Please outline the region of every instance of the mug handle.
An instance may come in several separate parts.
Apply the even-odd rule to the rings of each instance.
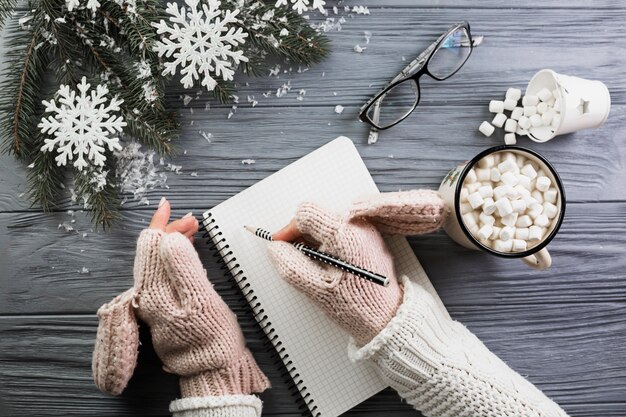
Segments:
[[[531,267],[539,270],[543,270],[549,268],[552,262],[550,254],[546,248],[542,248],[541,250],[534,254],[523,258],[522,259],[525,263]]]

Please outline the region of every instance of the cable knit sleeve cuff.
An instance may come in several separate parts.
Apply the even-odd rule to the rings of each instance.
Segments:
[[[262,402],[258,397],[251,395],[232,395],[230,396],[219,396],[191,397],[179,399],[170,403],[170,412],[172,412],[174,417],[261,417],[262,407]]]
[[[379,363],[387,358],[393,358],[397,352],[402,351],[405,346],[416,342],[416,334],[424,332],[428,333],[434,323],[429,323],[428,327],[423,325],[425,317],[429,317],[429,321],[435,320],[442,327],[446,327],[451,320],[447,312],[432,296],[429,292],[413,282],[404,275],[399,279],[404,288],[403,301],[396,314],[382,331],[367,344],[363,346],[358,346],[357,342],[351,338],[348,349],[350,357],[353,361],[362,361],[370,358]],[[424,346],[425,352],[432,350],[433,346]],[[423,334],[419,339],[425,340],[429,335]],[[435,346],[440,349],[445,349],[445,345]],[[434,337],[430,340],[441,339],[438,337]]]

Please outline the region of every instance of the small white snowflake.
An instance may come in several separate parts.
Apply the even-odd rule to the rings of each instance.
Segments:
[[[154,48],[158,55],[168,58],[173,56],[174,60],[165,64],[163,75],[174,74],[180,65],[181,82],[185,88],[191,88],[195,80],[201,80],[201,85],[205,86],[209,91],[214,89],[218,83],[212,76],[220,77],[226,81],[232,80],[236,67],[239,63],[248,61],[242,51],[233,49],[244,44],[247,35],[242,28],[236,28],[230,25],[238,22],[239,10],[220,10],[221,2],[217,0],[208,0],[208,5],[203,3],[201,9],[198,8],[199,0],[184,0],[190,10],[188,12],[183,5],[179,10],[175,3],[168,3],[167,12],[170,16],[168,20],[174,25],[170,26],[163,20],[153,24],[159,35],[166,34],[162,39],[156,43]]]
[[[288,1],[292,4],[292,8],[301,14],[309,9],[310,0],[277,0],[275,7],[279,7],[284,5],[288,5]],[[324,12],[325,0],[312,0],[311,9],[317,9],[321,12]]]
[[[71,12],[75,9],[76,9],[80,8],[82,0],[65,0],[66,6],[69,12]],[[87,0],[86,8],[91,10],[95,12],[100,7],[100,3],[96,0]]]
[[[121,132],[126,123],[121,116],[116,115],[123,101],[116,96],[109,100],[108,95],[109,91],[106,85],[98,85],[95,90],[91,90],[84,76],[78,86],[79,94],[66,85],[61,85],[57,93],[59,105],[53,99],[49,101],[43,101],[46,113],[53,113],[44,116],[38,126],[43,134],[52,136],[44,140],[45,144],[41,148],[41,152],[51,152],[56,148],[59,154],[55,159],[59,166],[65,166],[68,161],[73,161],[73,165],[80,170],[88,166],[87,159],[95,166],[103,166],[106,160],[105,151],[105,145],[111,151],[121,149],[118,137],[108,137],[115,133]]]

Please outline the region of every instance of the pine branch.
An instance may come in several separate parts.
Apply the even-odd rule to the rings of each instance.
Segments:
[[[96,169],[79,171],[74,169],[74,179],[77,196],[85,201],[86,205],[86,209],[90,212],[93,223],[100,226],[105,230],[111,228],[113,224],[122,218],[119,212],[120,202],[117,187],[115,183],[115,178],[112,161],[114,157],[109,153],[105,167]],[[100,169],[106,180],[106,184],[103,185],[94,180],[99,174]]]
[[[0,88],[0,135],[3,139],[5,152],[14,154],[18,159],[23,159],[27,156],[30,145],[37,129],[36,125],[39,121],[37,116],[41,107],[41,94],[43,79],[49,60],[47,54],[49,46],[41,36],[40,29],[42,25],[40,18],[36,16],[32,19],[33,25],[30,30],[24,31],[17,27],[17,22],[12,22],[13,26],[9,29],[8,51],[5,56],[9,63],[3,72],[3,81]]]
[[[58,166],[55,160],[56,153],[47,152],[45,153],[39,150],[44,143],[44,139],[42,135],[38,134],[30,153],[33,168],[28,172],[28,193],[34,205],[39,204],[46,211],[50,211],[56,207],[56,202],[62,193],[64,178],[64,167]]]
[[[11,16],[17,4],[17,0],[0,0],[0,29],[2,29],[7,18]]]

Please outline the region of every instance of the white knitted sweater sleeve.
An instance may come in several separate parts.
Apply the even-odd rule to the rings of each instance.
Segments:
[[[428,417],[567,417],[566,413],[532,384],[510,368],[486,347],[482,342],[460,323],[451,319],[447,313],[425,289],[403,277],[404,299],[396,315],[382,332],[366,345],[360,348],[351,339],[349,350],[351,358],[356,361],[372,359],[385,381],[409,403]]]
[[[223,396],[189,397],[176,400],[170,403],[170,412],[172,412],[174,417],[261,417],[262,403],[260,399],[253,395],[230,395]]]

